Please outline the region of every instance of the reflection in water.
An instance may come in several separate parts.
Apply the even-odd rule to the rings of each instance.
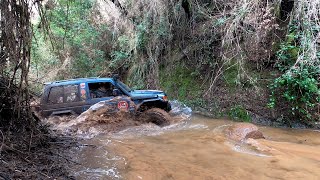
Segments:
[[[80,154],[77,154],[77,160],[83,165],[73,170],[77,179],[319,179],[320,175],[320,136],[319,132],[308,130],[278,129],[267,127],[259,127],[267,139],[236,141],[231,140],[226,137],[222,130],[235,123],[227,120],[217,120],[206,118],[199,116],[194,116],[191,121],[179,123],[168,127],[161,128],[149,124],[137,127],[133,127],[111,135],[100,135],[94,138],[86,140],[84,143],[92,144],[97,147],[86,147],[82,149]]]

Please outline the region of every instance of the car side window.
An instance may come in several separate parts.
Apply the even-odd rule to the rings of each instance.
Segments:
[[[68,85],[64,86],[64,100],[65,98],[64,102],[76,102],[80,100],[79,98],[79,94],[78,85]]]
[[[52,87],[50,90],[48,99],[48,103],[51,104],[57,104],[64,103],[75,102],[80,101],[78,90],[78,85],[66,85],[64,86],[60,86]]]
[[[113,93],[113,91],[114,87],[112,83],[108,82],[99,82],[95,83],[88,83],[88,85],[91,99],[92,98],[98,98],[114,96]]]
[[[48,103],[51,104],[58,104],[63,103],[63,86],[57,86],[55,87],[51,87],[50,90],[48,99]]]

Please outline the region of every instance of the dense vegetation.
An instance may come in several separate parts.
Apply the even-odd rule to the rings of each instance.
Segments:
[[[164,0],[116,0],[112,1],[92,0],[49,0],[45,6],[46,19],[34,25],[34,35],[32,47],[32,73],[30,77],[36,82],[70,78],[94,76],[106,76],[110,73],[117,73],[135,88],[161,88],[167,91],[172,98],[181,100],[197,109],[209,111],[216,116],[228,116],[235,119],[250,121],[253,114],[263,117],[284,122],[297,121],[309,124],[319,120],[319,49],[319,1],[303,1],[283,0],[267,1],[242,0],[214,1],[202,0],[198,1],[188,0],[170,1]],[[49,22],[49,28],[42,26],[43,21]]]
[[[32,114],[31,107],[31,99],[33,96],[29,88],[29,78],[30,58],[32,35],[30,16],[30,7],[41,8],[40,2],[36,1],[31,6],[30,1],[20,0],[0,0],[0,84],[0,175],[0,179],[49,179],[52,177],[67,179],[72,179],[68,175],[65,164],[69,164],[67,158],[59,151],[67,149],[66,145],[56,145],[51,143],[55,141],[61,141],[60,139],[48,133],[48,129]]]

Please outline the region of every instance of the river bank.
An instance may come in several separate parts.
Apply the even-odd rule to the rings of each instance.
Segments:
[[[70,148],[81,146],[75,138],[57,135],[47,132],[43,132],[40,134],[31,134],[24,132],[2,132],[0,127],[0,130],[3,136],[0,138],[1,142],[0,151],[0,180],[23,179],[60,179],[71,180],[75,179],[70,173],[70,166],[78,163],[72,161],[72,157],[67,153]],[[25,137],[31,135],[29,143],[23,141]],[[29,148],[25,149],[23,144],[28,144]]]

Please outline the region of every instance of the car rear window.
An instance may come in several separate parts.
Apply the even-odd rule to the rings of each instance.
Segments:
[[[56,104],[63,103],[63,86],[58,86],[56,87],[52,87],[50,90],[49,94],[48,103],[52,104]]]
[[[51,88],[49,93],[48,102],[50,104],[54,104],[67,103],[80,101],[79,94],[78,85],[66,85],[64,86],[56,86]]]

